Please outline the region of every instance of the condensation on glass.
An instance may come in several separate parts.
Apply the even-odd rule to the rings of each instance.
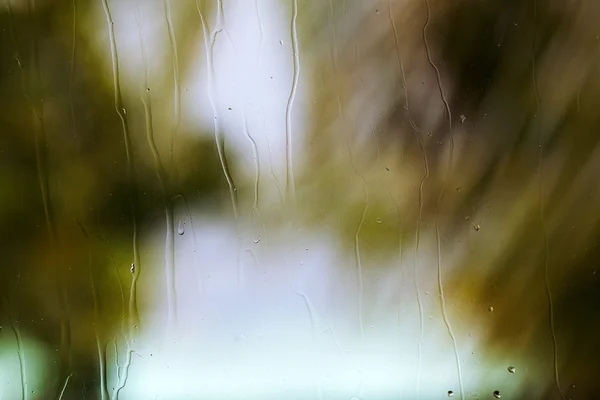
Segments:
[[[0,258],[0,398],[5,399],[266,399],[592,398],[598,391],[599,275],[597,271],[599,138],[597,112],[600,3],[550,0],[469,3],[434,0],[176,0],[2,0],[0,7]]]

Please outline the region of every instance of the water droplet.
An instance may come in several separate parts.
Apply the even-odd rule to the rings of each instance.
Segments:
[[[381,218],[377,218],[376,221],[379,225],[380,224],[382,223],[382,219]]]
[[[260,234],[259,234],[256,239],[253,240],[253,243],[258,244],[260,242],[261,238]]]
[[[512,374],[514,374],[516,372],[516,368],[513,366],[509,366],[508,368],[508,372]]]
[[[460,118],[460,122],[463,123],[466,121],[466,116],[461,114],[459,118]]]
[[[184,224],[180,219],[177,229],[177,231],[179,235],[183,235],[185,233],[185,229]]]
[[[447,393],[448,397],[453,397],[454,393],[452,390],[449,390]]]
[[[280,40],[279,43],[282,47],[283,44],[283,40]]]
[[[380,10],[378,9],[374,10],[376,11],[376,14],[380,14]]]
[[[476,231],[480,231],[481,227],[480,228],[480,224],[475,224],[474,223],[473,228]]]
[[[499,391],[497,390],[493,392],[493,396],[498,399],[502,398],[501,397],[501,395]]]
[[[125,108],[122,108],[122,110],[123,114],[127,114],[127,112]]]
[[[491,306],[488,308],[489,312],[493,312],[494,311],[494,307],[492,306]]]
[[[135,273],[135,263],[132,263],[130,269],[130,271],[132,274]]]

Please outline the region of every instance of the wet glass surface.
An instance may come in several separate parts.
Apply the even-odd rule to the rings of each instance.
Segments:
[[[597,201],[600,169],[598,103],[599,2],[549,0],[486,2],[446,2],[439,0],[0,0],[0,399],[394,399],[593,398],[600,388],[598,241],[600,214]]]

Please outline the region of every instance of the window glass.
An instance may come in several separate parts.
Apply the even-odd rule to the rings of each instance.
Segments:
[[[600,2],[544,0],[466,1],[419,0],[1,0],[0,13],[0,399],[273,399],[593,398],[598,391],[600,314],[598,174],[600,170],[598,103],[598,61]]]

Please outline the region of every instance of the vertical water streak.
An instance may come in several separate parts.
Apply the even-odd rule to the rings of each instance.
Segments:
[[[363,176],[356,167],[350,138],[348,133],[349,125],[345,113],[345,109],[341,95],[339,73],[337,62],[337,38],[333,8],[333,2],[330,0],[329,5],[329,15],[330,29],[332,37],[332,59],[335,77],[335,84],[338,109],[338,113],[344,124],[345,138],[348,149],[350,163],[354,172],[360,179],[363,185],[363,189],[365,194],[365,204],[357,230],[355,234],[354,248],[356,265],[357,265],[358,295],[357,299],[358,303],[358,317],[361,336],[361,341],[364,337],[364,331],[362,314],[363,302],[363,288],[362,263],[360,255],[359,240],[359,236],[369,205],[369,199],[367,183]]]
[[[71,377],[75,374],[73,372],[69,374],[65,380],[65,381],[62,388],[58,398],[58,400],[62,400],[63,397]]]
[[[447,313],[443,285],[442,265],[441,246],[439,223],[439,215],[436,214],[435,225],[436,230],[437,252],[437,266],[438,286],[438,290],[440,298],[442,313],[443,318],[453,345],[458,376],[461,399],[464,399],[464,389],[463,384],[461,363],[456,338],[449,318]]]
[[[418,272],[419,266],[419,257],[420,235],[421,222],[424,202],[423,201],[423,189],[425,181],[429,178],[429,167],[421,133],[418,133],[419,137],[419,144],[423,161],[424,175],[419,186],[419,212],[416,226],[413,271],[413,282],[416,294],[417,304],[419,313],[420,333],[418,344],[418,351],[416,389],[418,399],[420,396],[420,390],[421,358],[423,337],[424,335],[424,321],[423,308],[419,286],[419,276]]]
[[[388,14],[391,26],[393,31],[395,47],[397,56],[398,66],[400,70],[402,79],[402,87],[404,91],[405,99],[405,111],[406,117],[411,127],[417,132],[419,131],[415,124],[412,120],[410,113],[409,100],[408,91],[403,62],[400,51],[399,46],[398,40],[398,35],[394,19],[393,20],[392,4],[392,0],[388,0]]]
[[[120,82],[119,61],[115,35],[114,24],[108,3],[108,0],[100,0],[102,3],[108,30],[109,42],[111,53],[111,63],[113,79],[114,103],[114,109],[120,120],[121,124],[127,163],[127,175],[130,185],[135,186],[135,182],[129,132],[121,95]],[[132,219],[133,231],[133,257],[132,280],[130,289],[129,308],[130,330],[133,334],[134,327],[139,325],[139,315],[137,307],[137,283],[139,279],[141,267],[139,260],[139,255],[137,243],[137,219],[133,196],[135,192],[135,187],[129,193],[129,200]]]
[[[553,358],[554,378],[557,390],[561,398],[566,400],[560,385],[558,363],[558,346],[554,322],[554,315],[553,298],[550,285],[549,274],[549,261],[550,253],[545,221],[544,188],[543,184],[544,154],[543,134],[540,128],[539,117],[541,110],[541,103],[536,74],[536,43],[537,21],[537,1],[533,0],[534,21],[533,26],[532,53],[532,82],[536,103],[536,130],[538,142],[539,154],[539,164],[538,168],[539,184],[539,214],[544,251],[543,259],[544,261],[544,282],[548,300],[549,314],[549,322],[552,339],[553,349]],[[579,102],[579,92],[576,100]]]
[[[264,114],[264,108],[262,103],[262,99],[259,99],[260,114],[261,114],[263,124],[262,129],[265,135],[268,152],[270,174],[273,178],[275,182],[282,204],[283,202],[283,196],[279,182],[279,181],[273,170],[272,157],[269,140],[269,136],[265,128],[266,124]],[[257,52],[257,62],[256,68],[257,74],[261,74],[261,59],[262,49],[264,42],[264,34],[263,23],[260,11],[259,5],[259,1],[255,0],[255,6],[256,16],[258,24],[259,30],[259,44]]]
[[[167,299],[168,319],[168,330],[170,331],[175,328],[177,317],[175,273],[174,252],[174,227],[172,201],[170,198],[165,185],[165,174],[158,150],[155,143],[151,102],[150,91],[148,87],[148,67],[145,46],[143,37],[144,33],[138,7],[136,15],[140,44],[141,55],[143,68],[141,92],[140,97],[144,108],[144,112],[146,133],[146,138],[153,157],[155,172],[159,184],[164,205],[165,215],[165,244],[164,248],[165,266],[165,275]]]
[[[123,366],[118,366],[118,370],[117,375],[118,382],[115,388],[113,388],[113,395],[111,396],[111,400],[118,400],[120,392],[126,386],[132,361],[132,356],[134,353],[137,354],[134,349],[132,349],[128,344],[128,348],[126,352],[126,358],[125,362]],[[103,354],[104,354],[104,364],[106,367],[106,349]],[[118,353],[115,342],[115,352]]]
[[[437,249],[437,265],[438,289],[442,314],[443,318],[453,345],[457,369],[460,393],[460,398],[464,399],[464,392],[461,365],[457,343],[447,311],[443,286],[442,256],[441,249],[441,242],[439,224],[439,215],[445,191],[452,174],[454,143],[452,128],[452,116],[449,104],[445,94],[439,69],[433,61],[427,39],[427,28],[430,21],[431,13],[429,0],[425,0],[427,8],[427,17],[426,22],[423,28],[423,38],[426,49],[427,57],[430,64],[436,73],[438,88],[448,116],[448,132],[450,139],[450,151],[447,168],[446,166],[447,174],[441,190],[437,200],[435,222]]]
[[[127,331],[125,327],[125,317],[126,313],[125,304],[125,295],[119,271],[116,263],[112,254],[110,254],[109,257],[113,266],[117,279],[119,287],[120,292],[121,304],[121,317],[120,315],[121,323],[121,333],[124,338],[127,338]]]
[[[72,364],[71,337],[71,327],[68,294],[64,282],[68,281],[67,274],[60,252],[60,245],[58,241],[50,190],[47,156],[47,148],[44,115],[43,81],[39,61],[37,22],[36,0],[30,0],[28,4],[32,40],[31,53],[31,67],[30,71],[31,77],[31,98],[30,103],[33,120],[33,131],[37,173],[48,234],[49,243],[52,248],[58,249],[59,259],[58,270],[59,276],[56,277],[54,282],[60,309],[60,353],[61,362],[59,380],[67,376]]]
[[[21,400],[27,400],[30,392],[28,386],[28,380],[26,360],[24,352],[23,343],[18,321],[15,315],[12,313],[11,302],[8,296],[5,301],[11,328],[15,337],[17,349],[16,351],[19,363],[19,369],[21,392]],[[18,280],[17,282],[15,292],[18,287]]]
[[[361,340],[364,339],[363,310],[363,304],[364,286],[363,279],[362,264],[360,252],[360,243],[359,238],[361,230],[365,220],[369,205],[368,197],[368,193],[366,190],[366,182],[365,184],[365,193],[366,199],[365,204],[357,230],[355,234],[354,248],[357,268],[358,286],[358,292],[357,296],[358,304],[358,315],[360,332],[361,336]]]
[[[260,70],[260,64],[262,48],[264,41],[264,33],[262,20],[259,7],[259,0],[255,0],[255,9],[259,30],[259,44],[257,52],[257,70]]]
[[[389,196],[392,200],[395,206],[398,218],[398,268],[401,269],[402,268],[403,258],[402,233],[402,219],[401,208],[398,202],[391,192],[388,187],[384,183],[384,185]],[[400,339],[398,342],[398,366],[397,373],[400,378],[402,375],[402,352],[401,348],[402,342]],[[400,332],[401,326],[401,292],[399,287],[398,294],[398,302],[397,319],[398,329]],[[400,395],[402,392],[402,384],[400,380],[399,382],[400,386],[399,389]],[[403,278],[400,276],[400,280]]]
[[[296,210],[296,202],[295,185],[293,167],[293,144],[292,121],[292,112],[298,84],[300,71],[300,66],[298,40],[297,28],[298,6],[297,0],[292,0],[291,36],[293,57],[293,75],[292,84],[286,107],[286,189],[288,200],[291,204],[294,213]]]
[[[211,46],[211,54],[213,54],[216,43],[217,34],[222,32],[233,51],[235,60],[239,59],[235,45],[227,29],[223,4],[223,0],[217,0],[217,10],[215,31]],[[242,302],[242,295],[244,284],[244,266],[241,261],[242,247],[242,239],[240,231],[240,221],[236,217],[236,244],[237,249],[236,260],[237,282],[238,290],[237,295],[240,306]],[[242,121],[244,134],[251,144],[253,148],[255,165],[255,200],[253,209],[260,215],[258,208],[258,185],[259,173],[257,159],[258,161],[258,151],[254,139],[248,134],[247,121],[245,111],[245,101],[242,99]],[[215,76],[214,69],[214,61],[211,63],[213,76]],[[224,135],[223,137],[223,145],[224,143]]]
[[[100,386],[99,388],[101,400],[108,400],[108,394],[106,376],[105,354],[104,353],[100,342],[100,338],[97,326],[99,319],[99,300],[92,269],[92,245],[87,232],[83,225],[78,220],[77,222],[86,240],[88,249],[88,270],[91,292],[92,290],[93,310],[92,323],[98,356],[99,366],[99,374]],[[69,379],[72,373],[66,378],[60,397],[62,397]]]
[[[215,73],[214,66],[214,49],[217,33],[221,31],[217,28],[210,33],[200,4],[200,0],[196,0],[196,8],[202,25],[205,51],[207,66],[207,76],[208,98],[212,108],[214,125],[213,130],[215,142],[222,170],[228,184],[234,217],[237,221],[238,218],[237,201],[237,189],[231,176],[225,155],[224,148],[224,139],[220,129],[220,123],[215,98],[216,86],[214,78]],[[217,25],[222,22],[219,20]]]
[[[255,140],[249,132],[246,114],[243,105],[242,108],[243,130],[245,136],[249,142],[252,148],[255,171],[254,194],[254,198],[252,210],[256,212],[260,217],[259,204],[259,195],[260,173],[260,163],[258,149],[257,144]]]
[[[305,292],[296,288],[292,280],[291,276],[288,277],[293,292],[297,295],[302,298],[307,309],[311,326],[311,334],[313,345],[315,366],[317,371],[317,398],[322,400],[323,391],[322,382],[318,365],[317,332],[317,328],[315,319],[317,315],[313,305],[308,296]]]
[[[171,136],[170,160],[171,168],[174,168],[174,163],[173,159],[174,151],[174,144],[179,128],[181,120],[181,98],[179,74],[179,65],[178,48],[171,13],[171,0],[164,0],[165,4],[165,9],[166,21],[168,29],[169,42],[171,47],[174,88],[173,98],[174,106],[174,124]]]

